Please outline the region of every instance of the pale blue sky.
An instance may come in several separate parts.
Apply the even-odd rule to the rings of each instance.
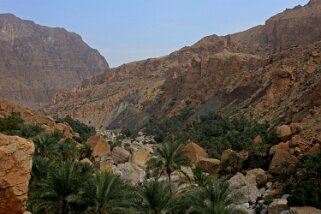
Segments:
[[[91,46],[99,50],[101,54],[105,56],[111,67],[114,67],[127,62],[165,55],[184,46],[191,45],[203,37],[212,34],[224,35],[244,30],[263,23],[267,18],[288,8],[292,8],[297,5],[305,5],[309,0],[50,0],[0,0],[0,13],[12,13],[24,19],[30,19],[39,24],[55,27],[63,27],[70,31],[78,33]]]

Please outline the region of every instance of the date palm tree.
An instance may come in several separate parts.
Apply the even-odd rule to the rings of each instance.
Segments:
[[[46,177],[42,179],[37,181],[37,185],[34,186],[33,193],[30,194],[29,203],[32,213],[59,214],[66,214],[72,212],[72,203],[70,203],[69,198],[73,195],[77,194],[82,184],[83,180],[86,180],[79,169],[81,169],[75,163],[69,162],[64,162],[59,165],[53,166],[49,169]]]
[[[73,201],[78,205],[87,206],[86,213],[105,214],[113,214],[130,213],[129,209],[132,205],[133,198],[134,192],[134,188],[128,186],[117,176],[112,175],[106,172],[102,173],[97,172],[92,178],[84,182],[84,186],[80,192],[76,197],[73,197]]]
[[[140,214],[164,214],[175,213],[174,211],[178,205],[178,201],[175,193],[170,190],[170,185],[166,182],[160,182],[153,180],[149,181],[145,181],[141,188],[137,191],[135,199],[134,204],[135,211]]]
[[[233,190],[227,182],[222,182],[215,178],[212,178],[205,183],[201,186],[196,187],[188,192],[186,193],[185,202],[190,206],[187,213],[200,214],[240,214],[241,212],[235,209],[233,205],[235,203],[240,199],[241,195]]]
[[[179,171],[185,174],[182,170],[183,165],[184,166],[190,166],[190,162],[186,155],[185,149],[184,148],[182,144],[172,143],[165,143],[161,144],[157,147],[155,157],[150,160],[147,164],[147,172],[151,174],[154,177],[158,177],[158,179],[161,175],[166,174],[168,178],[169,183],[171,183],[171,174],[175,171]]]

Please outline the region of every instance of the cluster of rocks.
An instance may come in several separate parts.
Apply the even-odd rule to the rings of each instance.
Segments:
[[[135,139],[131,139],[127,138],[122,140],[120,145],[118,145],[112,148],[110,143],[108,141],[109,139],[99,135],[92,136],[86,142],[91,145],[92,149],[92,160],[86,159],[81,160],[82,162],[86,162],[90,164],[94,164],[99,167],[101,172],[108,172],[119,176],[128,183],[132,185],[135,185],[143,181],[145,177],[146,164],[148,160],[152,157],[153,151],[153,143],[151,140],[149,144],[145,144],[143,143],[151,139],[141,134]],[[109,136],[115,136],[114,134]],[[117,138],[112,138],[113,140]]]
[[[287,170],[294,170],[297,166],[299,162],[299,157],[305,154],[312,154],[316,153],[320,151],[321,135],[312,140],[305,140],[300,134],[303,129],[302,125],[297,123],[293,123],[289,125],[284,125],[277,127],[276,131],[278,137],[281,142],[278,144],[271,147],[269,153],[270,156],[273,156],[269,167],[269,171],[271,174],[278,175],[284,173],[284,163],[288,164],[287,165]]]

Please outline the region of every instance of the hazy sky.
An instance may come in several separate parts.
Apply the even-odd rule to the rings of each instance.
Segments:
[[[266,19],[275,14],[281,12],[287,8],[291,8],[299,4],[304,5],[309,0],[50,0],[0,0],[0,13],[12,13],[24,19],[29,19],[43,25],[54,27],[63,27],[70,31],[78,33],[91,46],[99,50],[101,54],[105,56],[111,67],[114,67],[127,62],[165,55],[184,46],[191,45],[203,37],[212,34],[224,35],[244,30],[259,24],[263,24]]]

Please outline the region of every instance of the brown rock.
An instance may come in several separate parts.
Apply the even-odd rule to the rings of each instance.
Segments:
[[[297,156],[299,156],[302,152],[300,148],[299,147],[295,147],[294,150],[294,154]]]
[[[146,163],[147,163],[149,159],[150,161],[151,156],[149,152],[143,148],[140,148],[136,151],[132,152],[131,161],[132,163],[142,167],[146,167]]]
[[[267,176],[266,172],[262,169],[260,168],[256,168],[258,169],[254,169],[247,171],[246,177],[251,177],[253,175],[255,178],[256,182],[258,185],[262,185],[266,183],[267,181]]]
[[[202,158],[208,158],[208,154],[207,153],[203,148],[198,145],[194,143],[187,143],[184,148],[186,152],[186,156],[193,162],[196,163]]]
[[[234,152],[232,149],[228,149],[224,151],[223,152],[221,156],[221,161],[228,160],[230,155],[230,154]]]
[[[259,135],[255,137],[254,142],[254,143],[258,145],[258,144],[262,144],[263,140],[261,136]]]
[[[287,141],[287,140],[291,139],[292,134],[291,127],[287,125],[284,125],[277,127],[276,130],[277,135],[279,139],[283,141]]]
[[[221,161],[217,159],[205,158],[201,158],[198,164],[201,167],[207,172],[211,173],[218,172],[219,170],[220,162]]]
[[[100,169],[99,167],[100,172],[107,172],[113,174],[113,163],[109,161],[105,161],[107,162],[102,162],[100,165]]]
[[[313,207],[291,207],[290,209],[290,213],[299,214],[321,214],[321,210],[317,209]]]
[[[64,136],[68,138],[72,138],[73,134],[73,131],[71,127],[70,126],[63,123],[58,123],[54,125],[54,129],[64,134]]]
[[[92,156],[95,157],[101,158],[103,157],[107,157],[111,155],[111,150],[110,146],[108,142],[106,142],[105,138],[99,135],[94,135],[96,136],[92,136],[89,138],[88,139],[86,143],[92,146]]]
[[[32,142],[28,140],[19,137],[13,136],[8,136],[0,134],[0,202],[0,214],[4,214],[15,213],[19,214],[24,212],[26,209],[26,204],[28,192],[28,187],[32,165],[32,156],[34,152],[34,146]]]
[[[298,123],[291,123],[290,125],[291,131],[293,134],[294,135],[300,134],[301,133],[303,129],[302,124]]]
[[[293,136],[289,142],[289,146],[292,148],[293,148],[302,144],[303,142],[302,137],[299,135],[293,135]]]
[[[311,155],[314,154],[315,154],[321,151],[321,148],[319,143],[318,143],[314,145],[307,153]]]
[[[276,152],[280,150],[283,151],[288,152],[290,151],[289,142],[285,142],[287,143],[282,143],[275,145],[270,148],[269,154],[272,155],[276,153]]]
[[[283,211],[285,211],[289,209],[287,202],[288,204],[287,199],[275,199],[268,207],[268,212],[269,214],[280,213]]]
[[[279,150],[277,150],[270,164],[269,168],[269,172],[272,174],[283,174],[288,172],[296,168],[298,163],[299,163],[299,160],[294,156],[285,151]]]
[[[130,153],[126,150],[120,147],[114,147],[112,151],[112,155],[113,161],[117,164],[124,163],[128,161],[130,156]]]

